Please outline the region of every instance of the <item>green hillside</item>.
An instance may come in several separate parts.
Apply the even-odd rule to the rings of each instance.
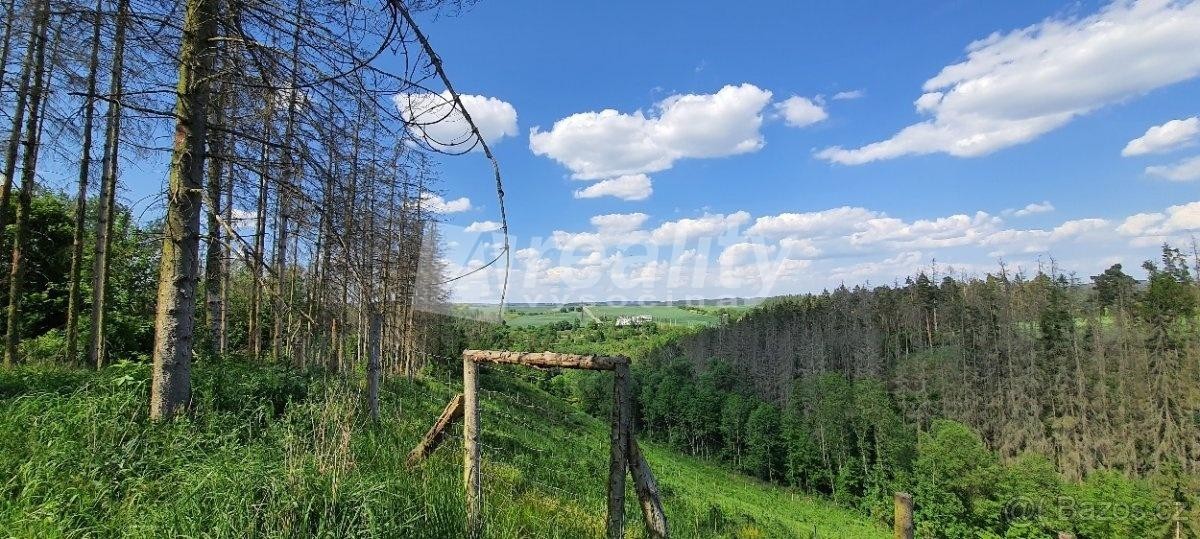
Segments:
[[[404,468],[405,456],[456,390],[449,372],[409,381],[397,377],[384,382],[381,422],[373,425],[358,407],[358,379],[299,374],[280,368],[223,363],[196,366],[195,417],[155,425],[146,420],[147,365],[120,364],[95,373],[30,367],[0,372],[0,475],[5,495],[0,500],[0,528],[12,537],[245,537],[459,537],[463,523],[460,442],[454,437],[415,471]],[[602,533],[608,432],[605,424],[528,384],[520,372],[493,370],[483,376],[483,423],[485,506],[490,537],[594,537]],[[647,443],[646,454],[658,476],[674,537],[887,537],[887,529],[857,513],[781,488],[765,484]],[[627,510],[628,537],[644,536],[632,492]]]
[[[627,317],[643,315],[652,317],[654,322],[660,325],[685,326],[691,327],[702,326],[712,326],[721,322],[723,313],[735,318],[751,308],[745,305],[727,306],[631,305],[587,305],[588,312],[606,323],[611,323],[619,317]],[[524,327],[557,324],[561,322],[587,324],[594,319],[577,306],[562,307],[530,305],[514,305],[506,308],[506,322],[513,327]],[[475,307],[485,313],[489,309]]]

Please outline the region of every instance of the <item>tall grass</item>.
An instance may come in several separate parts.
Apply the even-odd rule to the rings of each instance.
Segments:
[[[0,372],[0,535],[16,537],[380,537],[446,538],[462,536],[461,446],[456,435],[417,470],[405,469],[404,458],[457,388],[432,379],[390,380],[384,385],[381,422],[373,423],[361,410],[359,383],[352,379],[229,362],[201,364],[195,370],[194,415],[158,425],[147,420],[148,372],[145,365],[119,364],[98,373],[31,367]],[[484,470],[487,535],[494,537],[596,537],[603,532],[607,437],[606,426],[502,371],[484,376]],[[816,502],[790,499],[779,490],[649,447],[652,464],[675,477],[661,477],[672,527],[678,537],[749,536],[792,536],[811,527],[823,537],[887,536],[882,529],[853,514]],[[627,525],[629,537],[641,537],[640,516],[630,494]],[[721,496],[705,496],[706,489],[724,490]]]

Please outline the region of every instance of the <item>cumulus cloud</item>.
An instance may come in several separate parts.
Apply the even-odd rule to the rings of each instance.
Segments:
[[[754,224],[747,231],[748,235],[773,237],[796,236],[824,237],[853,231],[864,221],[881,217],[882,213],[859,207],[844,206],[837,208],[807,213],[784,213],[774,216],[765,216],[757,218]]]
[[[501,224],[493,221],[481,221],[479,222],[472,222],[471,224],[464,228],[464,232],[471,233],[483,233],[501,230]]]
[[[601,232],[612,232],[614,233],[627,232],[639,229],[649,217],[646,213],[628,213],[626,214],[610,214],[593,216],[589,222]]]
[[[866,96],[865,90],[857,89],[858,90],[843,91],[835,94],[830,98],[833,100],[850,100],[859,99]]]
[[[772,93],[750,84],[725,86],[714,94],[693,94],[673,95],[659,102],[648,115],[639,110],[626,114],[610,109],[575,114],[559,120],[547,132],[535,127],[530,130],[530,149],[537,155],[552,158],[567,167],[575,179],[592,180],[657,172],[671,168],[676,161],[687,158],[715,158],[757,151],[764,143],[760,130],[763,120],[762,110],[770,101]]]
[[[1000,230],[989,235],[981,241],[981,245],[990,246],[1002,246],[1003,249],[991,252],[994,255],[1000,255],[1010,251],[1015,251],[1028,253],[1048,251],[1052,244],[1069,240],[1080,240],[1083,236],[1104,232],[1112,233],[1109,221],[1095,218],[1088,218],[1066,221],[1050,230],[1036,229],[1023,230],[1015,229]]]
[[[1019,217],[1023,217],[1036,214],[1051,212],[1055,210],[1055,207],[1048,201],[1044,201],[1040,203],[1035,202],[1018,209],[1007,209],[1002,212],[1005,215],[1009,215]]]
[[[1122,151],[1122,156],[1135,156],[1153,153],[1161,153],[1170,151],[1193,143],[1200,134],[1200,117],[1194,116],[1189,118],[1172,120],[1160,125],[1150,127],[1143,136],[1130,141]]]
[[[1146,174],[1163,178],[1171,181],[1184,182],[1192,181],[1200,179],[1200,156],[1194,156],[1170,165],[1149,166],[1145,170]]]
[[[750,214],[744,211],[739,211],[728,215],[720,214],[707,214],[698,218],[686,218],[674,221],[665,222],[651,232],[650,237],[652,241],[659,244],[683,243],[701,237],[713,237],[729,232],[734,232],[750,220]]]
[[[932,219],[921,219],[908,223],[899,219],[888,217],[879,217],[867,220],[860,225],[863,230],[850,234],[850,244],[858,246],[864,246],[882,243],[908,248],[915,247],[929,248],[938,247],[949,247],[977,243],[997,229],[1001,223],[1000,219],[981,211],[972,215],[960,214]]]
[[[392,98],[403,119],[410,124],[410,132],[419,139],[428,136],[430,145],[439,149],[466,149],[473,141],[469,126],[461,112],[451,103],[449,91],[438,94],[428,93],[398,94]],[[505,137],[517,135],[517,113],[512,105],[497,98],[477,95],[460,94],[463,105],[480,131],[481,135],[489,145]]]
[[[1200,201],[1186,204],[1171,206],[1165,212],[1141,213],[1127,217],[1116,229],[1118,233],[1128,236],[1163,237],[1172,234],[1200,230]]]
[[[421,195],[421,202],[423,209],[431,212],[443,214],[458,213],[470,210],[472,206],[468,197],[462,197],[452,200],[446,200],[442,196],[432,193],[426,192]]]
[[[797,96],[793,96],[783,101],[775,104],[776,111],[783,117],[786,124],[793,127],[804,127],[824,120],[829,116],[821,104],[808,98]]]
[[[605,196],[610,196],[629,201],[639,201],[648,198],[653,192],[650,178],[644,174],[629,174],[597,182],[585,188],[576,190],[574,194],[574,198],[597,198]]]
[[[833,147],[818,152],[817,156],[839,164],[855,165],[907,155],[943,153],[961,157],[979,156],[1032,140],[1094,110],[1200,74],[1200,2],[1170,2],[1160,0],[1139,2],[1116,1],[1090,16],[1076,19],[1054,18],[1004,34],[997,33],[968,45],[966,60],[946,67],[923,85],[924,94],[915,102],[918,111],[932,118],[905,128],[889,139],[852,149]]]

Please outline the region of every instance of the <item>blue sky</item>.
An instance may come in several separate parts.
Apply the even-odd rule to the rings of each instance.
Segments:
[[[980,276],[1005,265],[1030,272],[1051,262],[1084,278],[1120,261],[1132,272],[1165,241],[1188,245],[1200,219],[1200,2],[851,2],[826,3],[552,2],[484,0],[457,16],[426,17],[421,23],[503,166],[513,255],[508,298],[519,302],[760,296],[817,291],[843,284],[890,283],[920,270]],[[475,269],[496,254],[498,212],[489,164],[479,152],[438,159],[443,180],[429,205],[441,209],[449,274]],[[154,158],[126,167],[124,199],[143,209],[161,202],[162,161]],[[497,265],[455,282],[455,300],[493,302],[499,298],[503,271]],[[465,125],[454,116],[429,131],[450,139],[461,135]],[[436,101],[415,94],[396,98],[414,112]]]
[[[1191,2],[1083,3],[1010,2],[810,3],[578,2],[482,2],[460,15],[425,22],[459,92],[477,97],[466,105],[485,127],[504,169],[514,253],[512,299],[534,301],[761,295],[814,291],[838,285],[889,282],[923,268],[979,275],[1005,264],[1030,271],[1052,260],[1084,277],[1118,261],[1134,269],[1164,240],[1185,241],[1200,223],[1200,172],[1200,119],[1200,5]],[[497,220],[495,197],[482,155],[442,158],[445,200],[470,199],[470,209],[445,215],[451,272],[474,268],[495,248],[486,222]],[[499,272],[484,271],[457,284],[456,299],[482,302],[498,297]],[[618,194],[581,199],[580,191]]]

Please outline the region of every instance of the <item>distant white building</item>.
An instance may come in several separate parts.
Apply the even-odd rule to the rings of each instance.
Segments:
[[[615,327],[624,327],[641,326],[653,322],[653,316],[649,315],[637,315],[633,316],[619,316],[615,321]]]

